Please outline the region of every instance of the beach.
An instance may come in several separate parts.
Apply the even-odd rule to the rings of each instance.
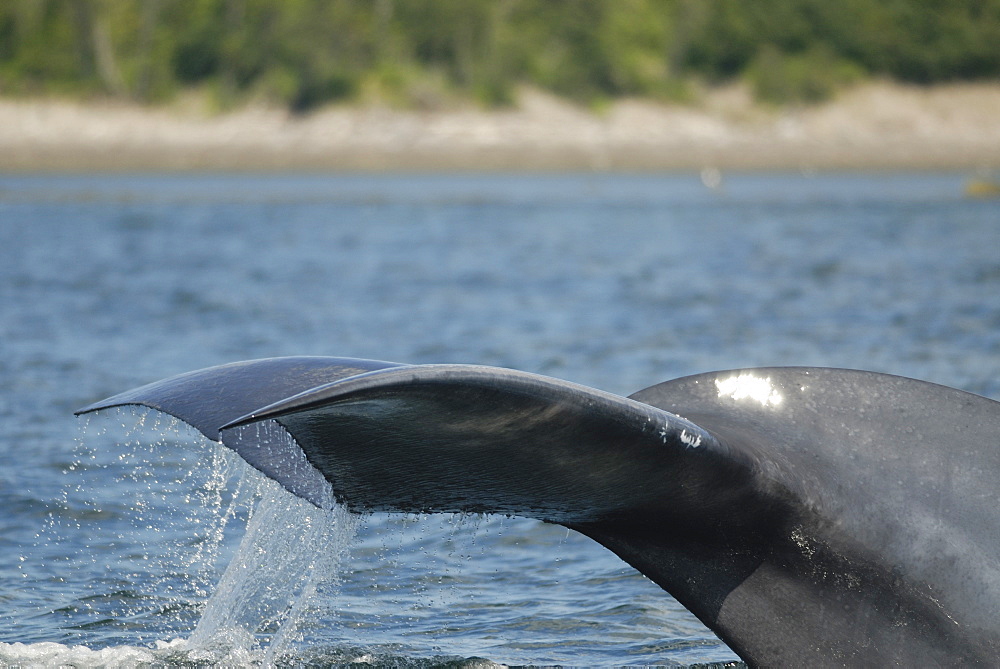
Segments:
[[[447,171],[484,170],[595,170],[599,171],[718,170],[964,170],[986,174],[1000,167],[1000,83],[956,84],[922,87],[876,82],[859,85],[820,105],[777,108],[755,103],[746,88],[735,86],[707,90],[685,105],[634,99],[617,100],[595,112],[534,89],[521,89],[515,107],[487,111],[472,105],[430,110],[405,110],[377,104],[329,106],[302,116],[259,103],[227,112],[213,112],[196,97],[183,98],[165,106],[149,107],[111,101],[80,102],[50,99],[0,99],[0,171],[256,170]]]

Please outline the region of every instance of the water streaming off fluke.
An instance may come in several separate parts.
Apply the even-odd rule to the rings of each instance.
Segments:
[[[307,606],[318,584],[335,580],[338,565],[357,528],[357,516],[336,505],[330,495],[323,510],[293,495],[248,467],[245,476],[253,477],[259,499],[252,512],[244,538],[208,602],[188,643],[192,659],[217,659],[221,651],[226,658],[238,661],[241,654],[263,649],[265,664],[270,664],[295,638],[297,617]],[[272,423],[256,434],[261,441],[291,439],[278,425]]]
[[[271,665],[295,644],[299,615],[307,610],[317,586],[336,581],[339,562],[356,531],[359,518],[335,503],[328,485],[314,494],[322,508],[295,496],[251,467],[233,451],[201,436],[178,420],[154,411],[119,409],[86,424],[74,461],[65,470],[70,479],[64,492],[65,519],[51,520],[48,533],[39,540],[55,544],[62,529],[81,530],[80,516],[97,519],[114,521],[94,535],[93,543],[140,547],[141,554],[131,556],[134,572],[106,576],[121,579],[131,590],[118,601],[103,602],[85,593],[77,599],[95,608],[95,625],[118,626],[132,619],[154,622],[160,631],[151,648],[118,649],[138,663],[172,661]],[[99,651],[82,646],[53,645],[38,649],[40,659],[57,663],[108,664]],[[246,436],[264,449],[292,439],[279,425],[269,422],[246,428]],[[120,486],[114,494],[91,483],[93,472],[115,470]],[[245,533],[238,543],[231,536],[245,525]],[[170,576],[150,576],[149,571]]]

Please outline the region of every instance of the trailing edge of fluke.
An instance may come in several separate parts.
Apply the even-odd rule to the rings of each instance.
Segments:
[[[471,365],[411,365],[345,358],[291,357],[232,363],[158,381],[86,407],[77,414],[123,405],[143,405],[171,414],[226,445],[290,491],[321,506],[330,494],[353,510],[507,513],[562,524],[597,540],[674,596],[753,666],[991,666],[1000,653],[1000,402],[934,384],[871,372],[818,368],[761,368],[708,373],[665,382],[626,398],[555,379],[513,370]],[[295,440],[277,444],[256,440],[247,426],[267,420],[278,422]]]

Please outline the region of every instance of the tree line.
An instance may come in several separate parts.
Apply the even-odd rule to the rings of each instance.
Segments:
[[[488,107],[512,104],[517,86],[527,83],[589,105],[627,95],[678,100],[690,95],[692,82],[719,83],[739,79],[749,82],[759,99],[780,103],[821,101],[853,81],[872,76],[922,84],[1000,77],[1000,0],[524,0],[0,0],[0,95],[110,96],[145,102],[165,102],[189,87],[207,90],[222,107],[257,98],[302,112],[326,103],[374,98],[407,107],[433,107],[471,98]]]

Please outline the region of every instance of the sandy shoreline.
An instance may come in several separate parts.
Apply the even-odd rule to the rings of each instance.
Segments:
[[[1000,169],[1000,84],[959,84],[924,89],[879,83],[861,86],[822,106],[780,110],[757,107],[740,88],[710,92],[696,105],[684,106],[625,99],[598,115],[536,91],[523,91],[517,109],[488,112],[476,109],[418,112],[375,107],[331,107],[300,118],[281,110],[253,106],[230,114],[211,115],[179,105],[156,109],[109,103],[82,104],[57,101],[0,101],[0,171],[205,170],[294,169],[315,170],[645,170],[718,168],[723,169],[954,169],[984,171]]]

